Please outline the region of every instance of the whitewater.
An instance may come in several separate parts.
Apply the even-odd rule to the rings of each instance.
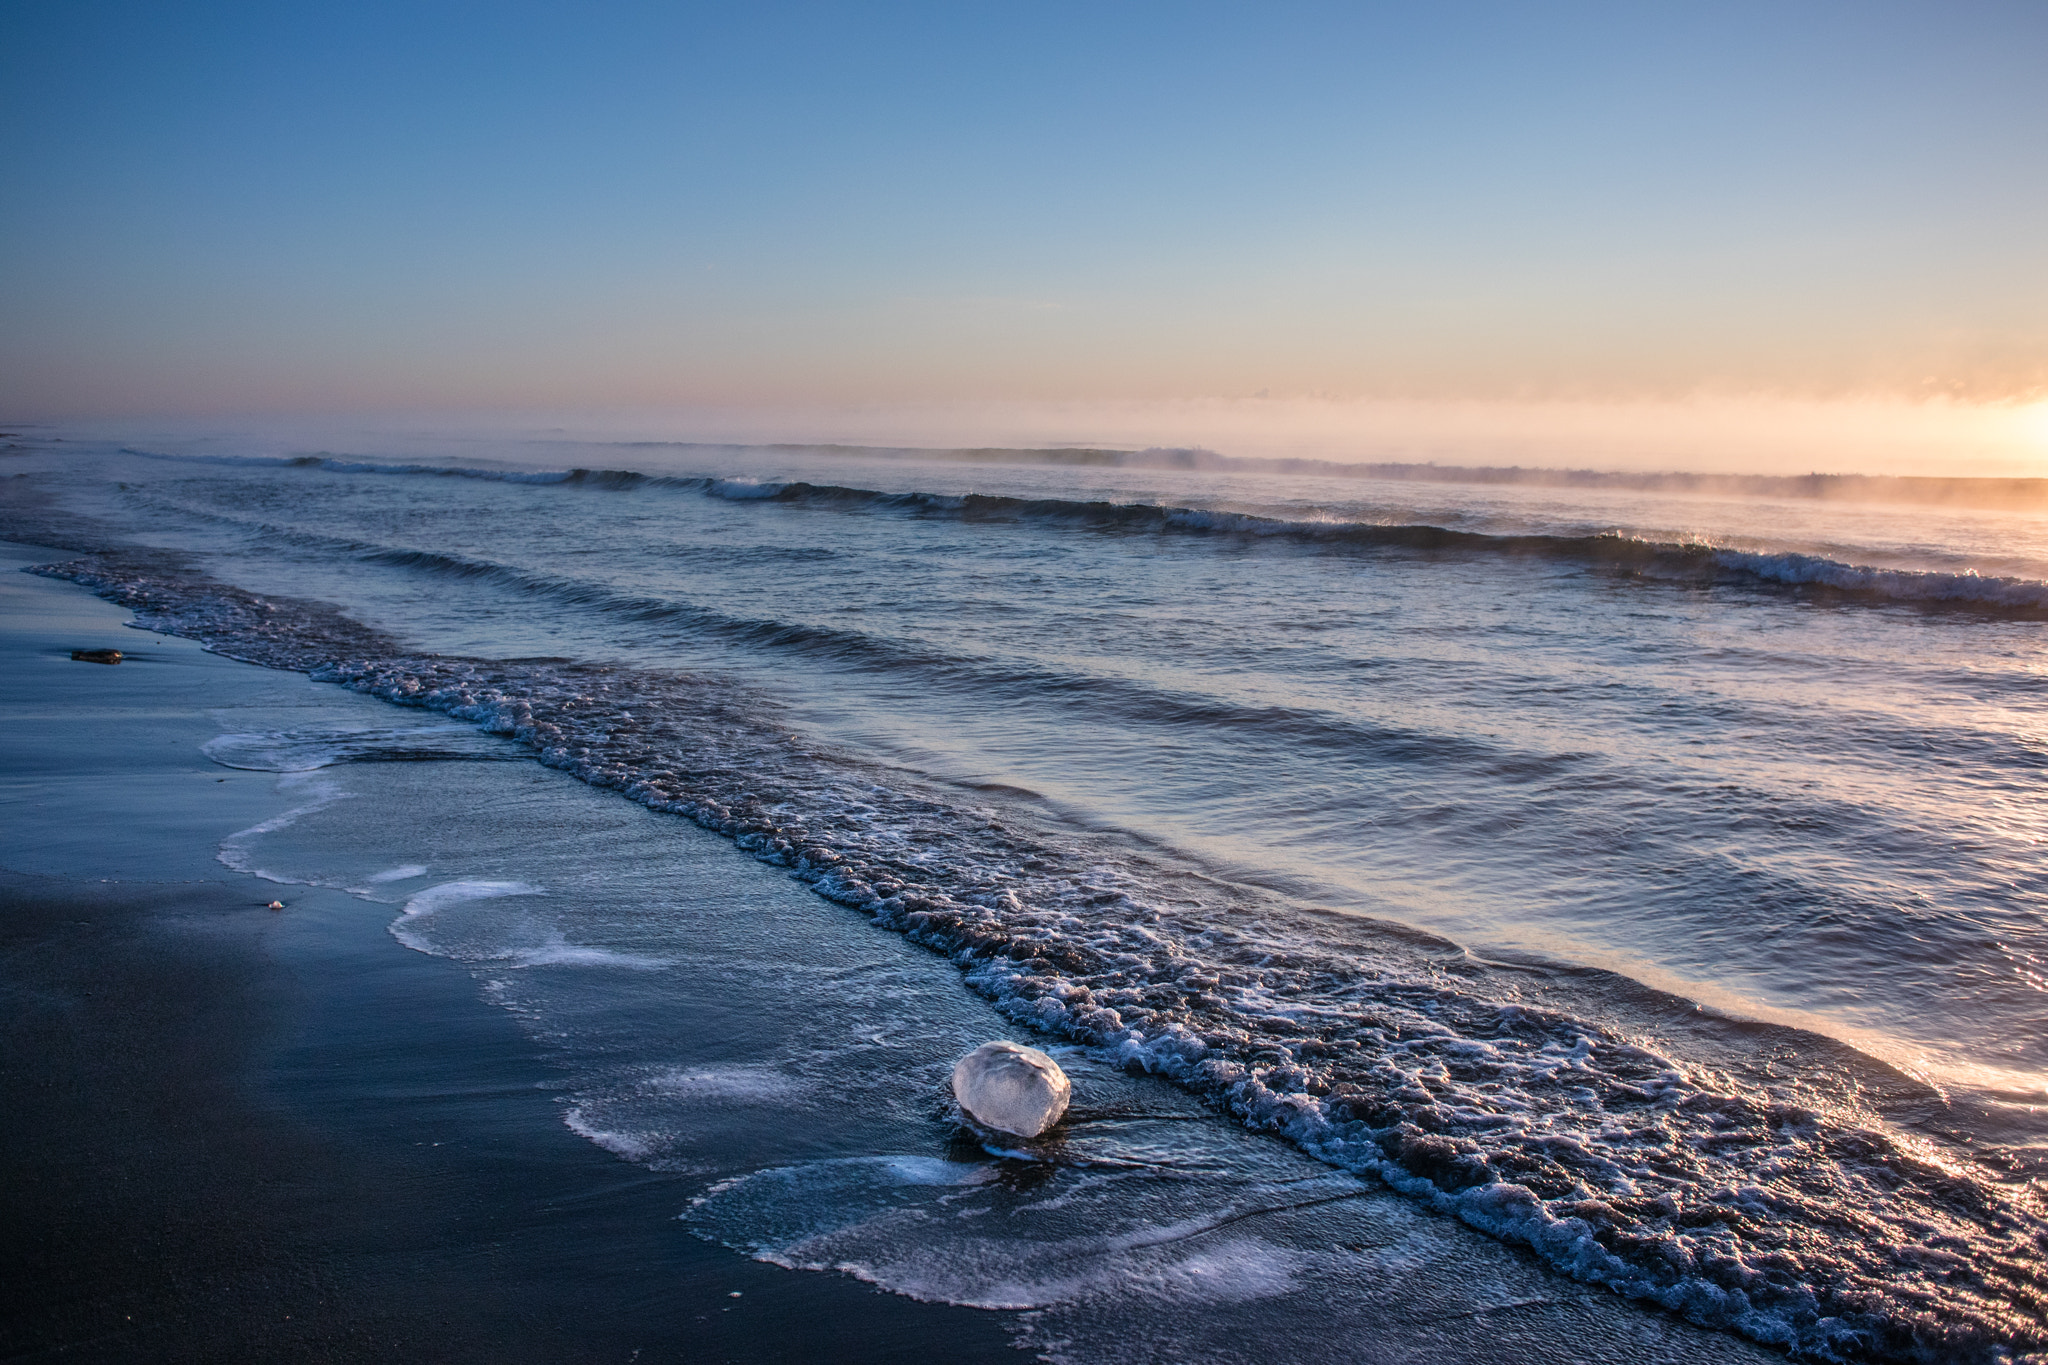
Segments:
[[[2048,929],[2041,921],[2048,517],[2031,511],[1411,479],[938,452],[512,444],[459,457],[20,440],[6,453],[7,537],[67,551],[44,568],[133,609],[141,626],[447,718],[398,742],[375,735],[227,735],[215,761],[296,773],[336,762],[522,755],[722,836],[853,914],[944,956],[1030,1039],[1171,1080],[1213,1110],[1537,1255],[1571,1277],[1813,1360],[2012,1360],[2048,1346]],[[412,905],[400,941],[456,956],[504,917],[530,914],[539,886],[476,882],[490,891]],[[540,932],[521,960],[603,962],[643,973],[668,960],[635,939],[567,944]],[[778,1251],[734,1194],[707,1203],[735,1242]],[[661,1144],[634,1139],[614,1149],[656,1163]]]

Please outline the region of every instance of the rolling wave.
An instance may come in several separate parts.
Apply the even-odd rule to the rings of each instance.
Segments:
[[[975,696],[1071,708],[1084,720],[1112,717],[1145,726],[1189,726],[1230,733],[1246,745],[1298,741],[1382,766],[1451,766],[1525,782],[1573,769],[1585,780],[1597,753],[1539,753],[1465,733],[1373,723],[1313,705],[1254,704],[1163,685],[1160,681],[1045,664],[1024,658],[941,648],[917,639],[816,622],[741,614],[708,604],[459,553],[355,539],[179,502],[165,502],[176,510],[301,545],[316,544],[371,564],[509,590],[637,626],[661,626],[751,649],[789,652],[871,675],[914,674],[921,683]],[[1946,738],[1951,756],[2026,781],[2048,761],[2039,752],[1991,732],[1955,730]],[[1916,757],[1924,753],[1924,737],[1874,714],[1863,718],[1858,743]],[[714,496],[779,496],[787,485],[722,481]],[[1810,740],[1815,758],[1840,759],[1841,736],[1820,733]],[[1804,817],[1840,827],[1856,823],[1831,806]],[[835,553],[815,547],[794,552],[808,559]]]
[[[1207,693],[1178,690],[1148,681],[933,647],[920,641],[828,624],[740,614],[658,593],[628,591],[602,582],[526,568],[447,550],[434,550],[334,536],[295,525],[281,525],[211,509],[173,503],[179,510],[303,544],[318,543],[370,564],[503,588],[639,625],[668,625],[723,642],[767,650],[788,650],[854,669],[877,673],[914,672],[927,684],[954,686],[981,697],[1001,696],[1076,707],[1091,717],[1108,714],[1141,724],[1189,724],[1253,735],[1283,736],[1389,763],[1456,763],[1498,772],[1533,770],[1586,760],[1590,755],[1535,755],[1459,734],[1365,725],[1315,707],[1241,704]],[[2035,770],[2045,761],[2033,750],[2015,750],[1989,735],[1956,735],[1949,742],[1987,768]],[[1922,742],[1916,733],[1889,734],[1880,728],[1863,737],[1869,742],[1918,753]],[[743,501],[762,488],[775,497],[786,485],[740,483],[733,487]]]
[[[2024,578],[1859,565],[1808,553],[1653,540],[1618,532],[1583,535],[1482,533],[1432,525],[1287,518],[1244,512],[1148,503],[876,490],[807,482],[651,475],[628,470],[577,468],[547,471],[383,463],[319,454],[281,457],[176,456],[133,450],[124,452],[163,459],[304,469],[350,474],[408,475],[628,491],[667,490],[726,500],[975,521],[1015,522],[1128,534],[1211,534],[1273,538],[1334,547],[1532,557],[1667,580],[1792,591],[1836,601],[1970,610],[2048,620],[2048,582]]]

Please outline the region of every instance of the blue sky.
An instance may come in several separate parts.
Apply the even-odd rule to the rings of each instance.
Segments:
[[[2048,6],[2037,3],[815,5],[116,3],[1,3],[0,412],[65,414],[571,404],[1186,400],[1251,396],[1634,399],[1712,391],[1817,397],[1943,393],[2008,400],[2048,385]]]

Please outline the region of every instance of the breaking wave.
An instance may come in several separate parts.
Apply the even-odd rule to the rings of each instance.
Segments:
[[[173,456],[130,450],[154,458],[254,466],[288,467],[348,474],[406,475],[625,491],[671,491],[727,500],[971,521],[1019,522],[1123,534],[1209,534],[1273,538],[1340,548],[1503,555],[1572,562],[1653,578],[1804,592],[1847,602],[1957,608],[2048,620],[2048,582],[2025,578],[1859,565],[1812,554],[1655,540],[1616,532],[1587,535],[1482,533],[1430,525],[1285,518],[1245,512],[1155,504],[989,495],[883,491],[809,482],[650,475],[627,470],[577,468],[547,471],[384,463],[324,455],[266,457]]]

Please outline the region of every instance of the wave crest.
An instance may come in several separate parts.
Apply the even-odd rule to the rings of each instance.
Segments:
[[[770,503],[974,521],[1006,521],[1114,533],[1178,533],[1268,537],[1336,548],[1535,557],[1672,581],[1795,591],[1846,603],[1918,605],[2048,620],[2048,582],[2008,576],[1862,565],[1796,551],[1776,551],[1654,540],[1617,532],[1583,535],[1482,533],[1431,525],[1286,518],[1229,510],[1160,504],[922,492],[891,492],[801,481],[650,475],[629,470],[578,468],[538,471],[382,463],[322,454],[272,457],[176,456],[129,450],[149,457],[251,466],[314,469],[335,473],[424,476],[623,492],[658,491],[689,493],[726,501]]]

